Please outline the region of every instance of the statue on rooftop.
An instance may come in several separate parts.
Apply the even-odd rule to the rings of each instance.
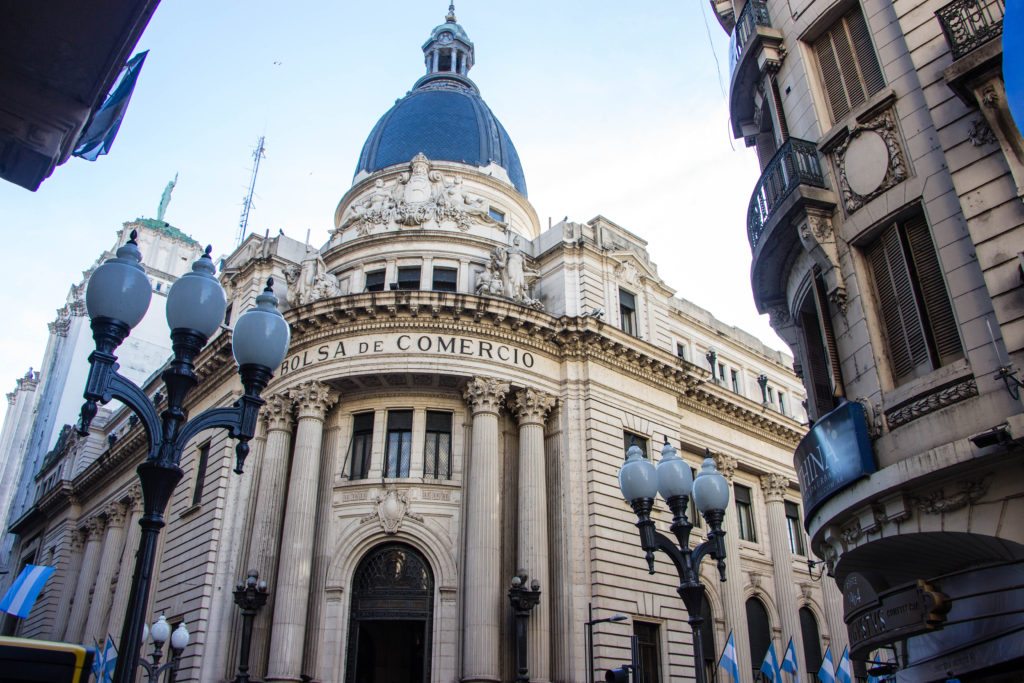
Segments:
[[[162,194],[157,213],[156,220],[160,221],[164,221],[167,207],[171,199],[171,195],[178,179],[178,174],[176,173],[175,178],[167,184]]]

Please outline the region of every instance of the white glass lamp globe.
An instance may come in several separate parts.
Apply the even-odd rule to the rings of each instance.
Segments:
[[[662,449],[662,456],[657,466],[658,488],[661,495],[666,501],[672,497],[689,496],[693,485],[693,478],[691,470],[688,464],[678,457],[676,450],[666,441]]]
[[[215,276],[215,267],[209,255],[213,248],[208,246],[204,254],[193,263],[192,271],[179,278],[172,286],[167,296],[166,311],[167,322],[171,330],[186,329],[195,331],[208,338],[216,331],[224,319],[226,307],[226,296]]]
[[[166,619],[165,615],[160,615],[157,621],[151,626],[150,635],[154,643],[161,644],[165,642],[170,636],[171,629]]]
[[[184,621],[183,621],[171,635],[171,648],[177,650],[182,650],[186,648],[190,639],[190,634]]]
[[[290,341],[290,328],[277,308],[278,301],[273,292],[273,279],[269,278],[264,291],[256,299],[256,306],[246,311],[236,322],[232,339],[233,353],[238,366],[251,365],[259,365],[273,370],[279,366],[287,352]]]
[[[717,470],[713,459],[707,456],[693,484],[693,498],[698,509],[702,514],[714,510],[725,510],[729,501],[729,484],[721,473]]]
[[[657,471],[653,463],[644,458],[642,450],[634,444],[627,451],[627,458],[619,473],[619,479],[620,489],[625,500],[630,502],[635,500],[656,497],[658,490],[658,480]]]
[[[134,328],[142,319],[148,309],[152,295],[150,282],[141,264],[142,257],[136,242],[137,231],[132,230],[129,242],[117,249],[115,257],[107,260],[93,272],[89,279],[86,292],[86,307],[90,318],[104,317],[120,321]]]

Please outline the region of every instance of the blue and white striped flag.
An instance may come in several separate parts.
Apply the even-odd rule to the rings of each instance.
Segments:
[[[17,617],[24,618],[28,616],[40,592],[48,579],[55,571],[54,567],[31,565],[26,565],[15,581],[0,601],[0,610]]]
[[[781,677],[781,673],[777,656],[774,647],[774,643],[770,643],[763,660],[760,669],[773,683],[782,683]]]
[[[817,673],[818,678],[821,683],[836,683],[835,671],[830,644],[825,651],[821,665]]]
[[[849,656],[848,647],[844,649],[836,669],[836,683],[853,683],[852,663]]]
[[[799,683],[799,667],[794,643],[792,638],[790,638],[781,666],[781,670],[790,673],[792,678],[793,683]]]
[[[718,666],[723,669],[732,677],[733,683],[740,683],[740,675],[735,646],[734,636],[731,630],[719,661]]]

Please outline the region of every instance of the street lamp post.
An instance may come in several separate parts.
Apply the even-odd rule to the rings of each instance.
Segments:
[[[144,633],[148,632],[149,637],[153,644],[153,650],[149,660],[141,659],[139,664],[145,669],[149,683],[158,683],[161,675],[166,672],[167,683],[174,683],[177,669],[182,654],[189,642],[190,636],[184,621],[172,633],[164,615],[161,615],[151,628],[144,628]],[[170,639],[171,657],[169,661],[161,665],[164,643]]]
[[[246,683],[250,680],[249,671],[249,661],[254,617],[267,602],[269,595],[266,581],[260,581],[258,572],[254,569],[250,569],[245,582],[239,582],[233,594],[235,603],[241,610],[243,618],[243,623],[238,672],[233,683]]]
[[[725,581],[725,546],[722,525],[729,498],[728,482],[717,470],[708,450],[701,469],[695,480],[688,465],[676,455],[676,451],[666,440],[658,466],[645,459],[640,448],[634,444],[627,451],[627,458],[619,473],[620,488],[624,497],[631,505],[638,518],[637,526],[650,573],[654,574],[654,551],[659,550],[667,554],[675,566],[680,580],[677,590],[687,610],[694,648],[695,683],[704,683],[702,628],[705,590],[699,579],[700,562],[709,554],[717,563],[721,581]],[[686,510],[691,492],[698,509],[707,521],[709,528],[707,540],[693,548],[689,548],[689,536],[693,526],[686,516]],[[660,492],[674,515],[670,528],[679,546],[657,530],[651,515],[655,497]]]
[[[249,450],[248,441],[254,435],[260,407],[265,403],[260,396],[287,350],[291,332],[277,308],[271,279],[253,307],[238,319],[232,337],[233,352],[245,392],[232,407],[208,409],[188,422],[184,404],[187,394],[199,382],[193,367],[197,356],[224,319],[227,299],[215,276],[209,248],[172,287],[167,296],[166,312],[171,334],[173,357],[162,374],[166,387],[166,409],[158,416],[156,407],[139,387],[120,374],[115,351],[145,315],[151,296],[151,285],[141,265],[141,257],[133,230],[129,241],[91,275],[85,297],[97,350],[89,356],[90,369],[85,390],[79,432],[85,436],[100,404],[117,398],[137,415],[148,436],[148,457],[137,469],[143,491],[143,515],[139,522],[142,529],[123,627],[114,679],[118,683],[135,683],[139,662],[145,612],[150,595],[157,544],[167,504],[183,472],[179,464],[183,450],[193,437],[205,429],[224,428],[237,440],[235,472],[240,473]]]
[[[588,666],[586,678],[586,683],[593,683],[594,661],[593,626],[602,623],[621,622],[628,619],[627,615],[619,614],[615,614],[610,617],[599,619],[593,619],[593,611],[592,604],[588,603],[588,621],[584,623],[588,654]]]
[[[508,594],[515,617],[516,659],[517,672],[516,683],[529,683],[529,677],[527,655],[527,621],[531,612],[539,603],[541,593],[539,581],[535,578],[527,587],[527,576],[521,569],[519,574],[513,577]]]

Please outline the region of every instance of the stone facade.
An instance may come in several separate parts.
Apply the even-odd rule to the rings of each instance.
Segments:
[[[788,358],[679,297],[661,277],[642,239],[601,216],[584,223],[563,221],[542,232],[536,213],[507,168],[415,154],[397,164],[361,171],[336,208],[333,232],[320,249],[283,236],[249,236],[221,265],[233,322],[272,276],[292,332],[291,348],[263,395],[267,401],[243,476],[234,475],[233,442],[222,432],[203,433],[187,448],[162,541],[151,613],[186,622],[193,637],[176,680],[210,682],[231,679],[237,665],[241,619],[229,593],[252,568],[270,585],[270,601],[255,620],[251,665],[260,680],[384,681],[387,666],[420,670],[430,682],[513,681],[513,622],[506,590],[520,570],[540,582],[543,598],[529,620],[530,680],[580,683],[586,679],[585,621],[621,612],[631,619],[595,627],[595,667],[601,671],[629,660],[629,634],[638,633],[661,681],[691,677],[695,665],[712,667],[730,632],[743,653],[754,638],[774,642],[777,650],[811,632],[819,648],[845,644],[837,593],[808,570],[807,543],[788,511],[801,505],[790,455],[805,430],[804,392]],[[124,408],[94,429],[86,444],[120,435],[83,467],[70,467],[85,446],[69,441],[49,471],[60,473],[16,524],[20,556],[51,558],[59,570],[19,632],[86,640],[118,633],[137,530],[136,466],[145,455],[144,435]],[[627,445],[636,438],[652,456],[667,439],[694,468],[710,448],[741,501],[726,512],[728,582],[707,562],[700,573],[710,595],[706,661],[695,663],[675,571],[663,556],[648,576],[630,508],[621,498],[616,479]],[[240,391],[227,327],[213,337],[196,362],[201,382],[190,396],[189,413],[231,403]],[[426,47],[429,93],[465,87],[473,48],[460,26],[457,60],[443,47],[454,17],[436,29]],[[655,518],[663,529],[671,522],[665,503],[655,505]],[[766,614],[751,634],[747,614],[753,608]],[[151,395],[161,387],[154,377],[143,388]],[[702,520],[693,535],[702,540],[707,528]]]
[[[752,285],[757,304],[791,347],[808,391],[810,417],[818,421],[847,399],[862,404],[872,466],[810,508],[806,520],[815,552],[827,560],[829,573],[844,590],[854,663],[868,660],[876,647],[894,647],[901,681],[923,681],[967,676],[989,681],[1022,667],[1019,613],[1002,614],[1023,572],[1022,526],[1003,521],[1019,515],[1024,476],[1020,466],[1024,429],[1017,370],[1024,361],[1022,136],[1006,107],[1001,71],[1003,1],[980,0],[932,1],[785,2],[713,2],[723,28],[731,35],[734,64],[730,102],[734,133],[756,148],[763,174],[751,198],[747,229],[753,254]],[[901,628],[878,621],[879,608],[919,580],[919,594],[939,607]],[[832,444],[851,463],[858,447],[849,439]]]

